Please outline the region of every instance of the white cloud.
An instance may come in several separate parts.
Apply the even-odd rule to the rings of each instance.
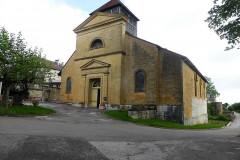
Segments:
[[[62,61],[66,62],[71,55],[74,51],[76,47],[76,37],[72,30],[84,20],[88,15],[87,13],[82,11],[79,9],[74,9],[66,5],[62,4],[57,4],[55,0],[16,0],[0,0],[0,27],[4,26],[9,32],[17,34],[20,31],[30,46],[34,47],[37,46],[43,49],[43,54],[46,54],[47,59],[53,60],[58,59]]]

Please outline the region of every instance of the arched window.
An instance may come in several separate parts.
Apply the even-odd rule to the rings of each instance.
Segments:
[[[101,87],[100,80],[96,80],[95,82],[94,80],[93,87],[93,88],[97,88]]]
[[[145,72],[141,70],[140,70],[136,72],[135,75],[135,91],[138,92],[144,92],[145,90]]]
[[[71,93],[71,85],[72,81],[70,77],[68,79],[67,77],[67,82],[66,93],[69,93],[67,94]]]
[[[98,48],[103,47],[103,43],[101,39],[95,39],[91,44],[90,48],[93,49],[94,49]]]

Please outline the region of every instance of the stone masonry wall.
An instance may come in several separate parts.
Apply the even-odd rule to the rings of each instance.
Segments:
[[[159,53],[160,55],[159,61],[161,62],[159,65],[159,71],[158,79],[159,81],[158,90],[159,96],[158,94],[157,100],[158,104],[162,106],[183,106],[182,83],[181,61],[181,60],[180,56],[167,50],[163,49],[161,49]]]
[[[147,104],[151,103],[152,104],[156,104],[156,90],[157,82],[156,78],[157,72],[156,74],[157,66],[158,48],[154,45],[150,43],[137,38],[126,34],[125,48],[126,54],[123,58],[122,71],[123,78],[122,81],[122,88],[121,104]],[[139,70],[143,70],[145,73],[145,91],[143,92],[135,92],[135,73]]]
[[[186,64],[183,61],[182,65],[183,71],[183,89],[184,109],[184,125],[192,125],[196,124],[207,123],[208,121],[207,111],[206,92],[205,83],[198,74],[196,79],[196,76],[195,78],[196,73]]]
[[[183,117],[184,113],[183,106],[157,106],[157,118],[164,120],[166,120],[179,123],[182,124],[183,124],[184,116]]]

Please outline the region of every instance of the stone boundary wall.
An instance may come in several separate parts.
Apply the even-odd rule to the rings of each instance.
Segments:
[[[203,114],[201,115],[200,115],[186,119],[184,119],[184,125],[190,125],[201,124],[208,123],[208,114]]]
[[[182,124],[183,124],[184,117],[184,113],[183,106],[157,106],[157,118],[159,119],[166,120],[179,123]]]
[[[184,110],[183,106],[157,106],[155,110],[132,111],[131,112],[132,106],[133,105],[121,105],[107,104],[106,107],[107,110],[120,110],[124,109],[128,111],[128,116],[133,118],[134,119],[158,119],[170,121],[186,125],[191,125],[203,123],[208,123],[208,115],[206,114],[202,114],[197,116],[191,117],[193,118],[184,119]]]
[[[183,107],[181,106],[157,106],[155,110],[134,111],[131,111],[132,107],[131,105],[121,105],[117,106],[113,105],[107,105],[107,110],[113,110],[124,109],[128,110],[128,116],[132,117],[134,119],[157,119],[166,120],[179,123],[182,124],[184,123],[184,116]]]
[[[134,119],[156,119],[157,117],[157,111],[155,110],[147,110],[145,111],[128,111],[128,116],[133,118]]]

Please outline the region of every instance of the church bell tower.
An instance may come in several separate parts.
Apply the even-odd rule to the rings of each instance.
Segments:
[[[124,15],[128,17],[128,23],[127,21],[126,31],[134,36],[138,37],[137,36],[137,23],[139,20],[123,3],[119,0],[111,0],[105,4],[91,13],[89,14],[91,15],[95,13],[96,12],[105,12],[109,13],[120,14]]]

